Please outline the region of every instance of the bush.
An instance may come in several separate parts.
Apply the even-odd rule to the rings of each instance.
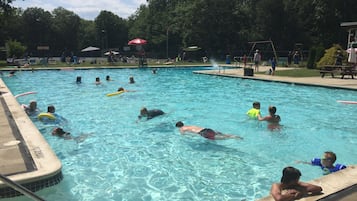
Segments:
[[[335,63],[336,57],[338,50],[342,52],[344,58],[343,61],[345,64],[347,56],[346,50],[345,52],[340,45],[336,44],[335,43],[332,47],[324,51],[324,55],[321,58],[317,63],[317,67],[321,67],[325,65],[334,65]]]
[[[10,40],[5,43],[7,53],[6,54],[8,58],[10,58],[14,57],[18,58],[23,56],[26,50],[26,47],[21,44],[21,43],[17,41]]]

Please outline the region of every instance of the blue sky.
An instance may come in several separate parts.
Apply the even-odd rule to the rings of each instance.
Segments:
[[[21,8],[25,10],[26,8],[31,7],[39,7],[44,9],[44,10],[52,12],[52,10],[58,7],[62,7],[77,14],[82,18],[88,20],[93,20],[97,17],[101,10],[110,11],[115,14],[122,18],[126,18],[135,13],[136,9],[142,4],[146,4],[146,0],[23,0],[15,0],[12,4],[12,6]]]

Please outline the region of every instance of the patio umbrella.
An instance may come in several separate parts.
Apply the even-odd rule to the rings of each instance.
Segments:
[[[118,55],[119,53],[120,52],[112,51],[111,52],[109,51],[103,54],[105,55],[109,55],[111,53],[115,55]]]
[[[93,51],[100,50],[100,48],[91,46],[88,47],[83,49],[82,48],[81,52],[88,52]]]
[[[196,51],[202,49],[200,47],[196,46],[189,46],[191,47],[183,48],[184,51]]]
[[[129,41],[128,44],[129,45],[142,45],[147,44],[147,41],[144,39],[139,38],[135,38],[135,39]]]

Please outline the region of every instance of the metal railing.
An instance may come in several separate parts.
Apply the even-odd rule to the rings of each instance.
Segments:
[[[34,193],[28,189],[21,185],[11,180],[5,176],[1,174],[0,175],[0,180],[15,190],[32,199],[32,200],[39,201],[44,201],[46,200],[38,196]]]

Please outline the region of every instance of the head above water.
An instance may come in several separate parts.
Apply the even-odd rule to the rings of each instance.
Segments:
[[[260,102],[254,102],[253,104],[253,108],[260,109]]]
[[[49,105],[48,108],[47,112],[51,113],[55,113],[55,107],[53,105]]]
[[[175,126],[179,128],[183,127],[184,125],[185,124],[181,121],[178,121]]]
[[[277,110],[275,106],[269,106],[269,110],[268,108],[270,114],[273,115],[275,114]]]
[[[301,172],[297,169],[293,167],[285,167],[282,172],[281,183],[285,184],[289,184],[296,183],[298,182],[301,176]]]
[[[148,112],[147,108],[145,107],[143,107],[140,111],[140,115],[143,116],[147,116]]]

